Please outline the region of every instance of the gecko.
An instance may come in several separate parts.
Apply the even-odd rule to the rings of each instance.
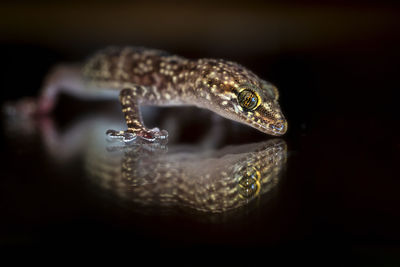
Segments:
[[[287,122],[278,103],[279,95],[278,89],[271,83],[260,78],[251,71],[237,63],[221,59],[204,58],[192,60],[160,50],[129,46],[127,47],[108,47],[95,53],[82,65],[61,65],[50,71],[44,82],[40,97],[30,107],[29,111],[38,114],[48,114],[53,109],[60,91],[80,97],[91,97],[110,96],[119,98],[126,123],[128,129],[122,130],[109,129],[106,133],[108,137],[119,139],[125,142],[131,142],[138,137],[151,142],[168,138],[168,132],[157,128],[149,129],[144,125],[140,110],[141,105],[171,106],[190,105],[210,110],[226,118],[251,126],[266,134],[277,136],[283,135],[287,130]]]

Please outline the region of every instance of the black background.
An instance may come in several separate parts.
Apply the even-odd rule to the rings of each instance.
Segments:
[[[68,249],[84,251],[105,251],[131,258],[146,255],[147,261],[183,262],[188,265],[210,265],[216,262],[207,256],[218,256],[222,263],[248,264],[258,262],[266,264],[294,261],[339,266],[399,266],[400,262],[400,205],[398,165],[400,148],[398,120],[399,58],[399,6],[389,1],[325,1],[323,5],[317,1],[227,2],[177,2],[75,1],[45,2],[11,1],[0,4],[1,102],[37,95],[43,78],[51,66],[59,62],[79,61],[96,49],[109,45],[138,45],[159,48],[190,58],[209,57],[230,59],[246,66],[262,77],[276,84],[281,94],[281,106],[289,122],[289,131],[284,137],[289,146],[290,156],[284,184],[273,211],[259,209],[248,218],[213,224],[202,222],[183,216],[139,216],[100,201],[80,187],[82,170],[78,162],[71,163],[61,172],[49,160],[38,136],[29,140],[6,137],[2,130],[2,165],[0,207],[1,216],[0,245],[6,248],[44,248],[62,252]],[[61,125],[77,117],[84,108],[85,102],[65,97],[55,114]],[[238,139],[242,143],[264,140],[265,136],[251,130],[249,135]]]

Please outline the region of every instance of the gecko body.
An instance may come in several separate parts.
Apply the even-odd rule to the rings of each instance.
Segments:
[[[52,108],[58,91],[69,87],[71,92],[78,95],[91,94],[97,94],[101,91],[113,92],[119,96],[128,129],[123,131],[111,130],[107,131],[108,136],[121,139],[126,142],[133,141],[137,136],[150,141],[167,138],[168,133],[164,130],[154,129],[149,129],[144,126],[140,112],[140,105],[192,105],[208,109],[226,118],[249,125],[265,133],[278,136],[284,134],[287,129],[287,123],[280,109],[278,102],[279,94],[277,88],[270,83],[261,79],[251,71],[236,63],[220,59],[205,59],[191,60],[158,50],[132,47],[110,47],[93,54],[81,68],[74,70],[59,69],[48,76],[38,105],[40,110],[47,112]]]

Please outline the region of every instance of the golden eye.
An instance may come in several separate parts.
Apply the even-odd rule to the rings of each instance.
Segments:
[[[258,106],[259,102],[259,97],[256,93],[249,89],[243,89],[238,95],[238,101],[239,103],[244,109],[249,110],[253,110]]]

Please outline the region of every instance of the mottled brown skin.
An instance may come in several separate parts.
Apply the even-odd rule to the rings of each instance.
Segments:
[[[131,141],[138,136],[152,141],[158,138],[162,139],[167,137],[167,132],[156,129],[149,130],[144,126],[140,113],[140,105],[193,105],[211,110],[225,117],[251,126],[267,134],[279,136],[286,132],[287,124],[278,104],[278,91],[275,86],[261,79],[253,73],[242,66],[236,63],[219,59],[208,59],[190,60],[174,55],[169,55],[163,51],[140,48],[126,47],[110,47],[97,53],[87,61],[83,69],[83,76],[89,90],[107,89],[120,91],[120,99],[128,128],[126,131],[109,130],[108,135],[112,137],[121,138],[125,141]],[[251,88],[258,96],[259,101],[256,110],[248,110],[242,107],[238,101],[238,93],[245,88]]]
[[[92,138],[88,147],[85,166],[91,180],[105,190],[114,194],[122,200],[126,200],[131,206],[139,205],[141,210],[162,208],[164,213],[169,209],[186,208],[203,212],[220,213],[247,205],[258,196],[265,196],[272,192],[279,182],[282,171],[286,165],[287,153],[286,143],[282,140],[273,139],[266,142],[227,147],[219,150],[207,150],[202,152],[190,153],[178,148],[170,147],[168,152],[145,150],[145,146],[121,146],[114,149],[104,147],[103,139]]]

